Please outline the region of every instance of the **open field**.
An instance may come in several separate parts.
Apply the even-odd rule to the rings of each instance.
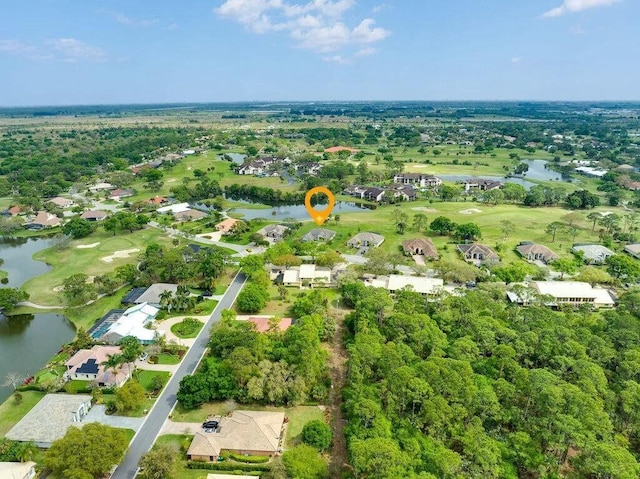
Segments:
[[[521,241],[531,241],[543,243],[562,255],[566,255],[573,242],[565,233],[557,233],[555,244],[551,242],[551,236],[545,233],[545,226],[554,221],[561,221],[562,216],[570,211],[561,207],[531,208],[508,204],[495,206],[467,201],[444,203],[436,201],[432,203],[424,200],[404,203],[397,206],[383,206],[371,211],[340,214],[340,222],[330,221],[323,226],[338,233],[331,243],[335,249],[343,253],[355,253],[346,247],[346,241],[359,232],[370,231],[385,235],[385,241],[380,247],[387,252],[399,252],[402,241],[426,235],[431,238],[445,258],[447,250],[455,255],[455,241],[446,236],[439,236],[431,231],[418,233],[412,225],[414,214],[424,213],[430,222],[438,216],[445,216],[458,223],[476,223],[481,228],[482,236],[480,242],[492,247],[500,245],[500,253],[506,261],[517,260],[516,254],[512,250]],[[577,223],[579,230],[574,242],[599,242],[597,231],[592,233],[592,226],[586,219],[586,215],[593,210],[579,212],[585,219]],[[403,235],[397,234],[394,222],[394,211],[397,207],[409,216],[409,226]],[[502,220],[509,220],[516,226],[504,243],[500,226]],[[308,220],[295,235],[300,236],[317,226]],[[620,208],[600,207],[594,211],[613,211],[621,215],[629,213]],[[426,213],[419,208],[428,209]],[[413,264],[409,258],[407,264]]]
[[[154,228],[147,228],[128,234],[115,235],[99,230],[87,238],[71,242],[68,248],[60,249],[55,247],[40,251],[34,255],[34,259],[43,261],[52,266],[52,270],[44,274],[31,279],[25,283],[24,288],[30,295],[30,301],[37,304],[58,306],[62,304],[60,297],[54,289],[62,284],[63,279],[78,273],[82,273],[92,276],[100,275],[111,271],[120,265],[137,262],[137,254],[115,259],[109,263],[102,261],[102,258],[113,254],[118,251],[136,249],[143,251],[150,242],[169,243],[162,231]],[[98,246],[93,248],[77,249],[77,244],[86,244],[100,242]]]

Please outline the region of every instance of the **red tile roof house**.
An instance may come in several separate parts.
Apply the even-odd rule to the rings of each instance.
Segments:
[[[41,229],[59,226],[61,223],[60,219],[56,216],[52,214],[45,211],[39,211],[35,217],[24,226],[29,229]]]
[[[16,216],[24,212],[23,211],[19,206],[13,206],[7,210],[10,215],[12,216]]]
[[[236,223],[241,222],[242,221],[234,218],[228,218],[215,225],[217,231],[220,231],[224,235],[228,234]]]
[[[353,148],[341,146],[333,146],[335,147],[330,147],[325,149],[324,152],[329,153],[337,153],[343,151],[347,151],[351,153],[356,153],[360,151],[360,150]]]
[[[114,370],[103,365],[110,357],[121,353],[121,348],[117,346],[105,346],[97,345],[89,349],[81,349],[68,360],[65,363],[67,370],[64,377],[73,380],[95,381],[99,387],[118,387],[125,383],[131,376],[131,366],[125,363]]]
[[[160,205],[167,204],[170,202],[167,198],[159,196],[156,196],[147,200],[147,203],[153,205]]]
[[[61,197],[55,197],[48,200],[47,199],[48,202],[56,205],[62,208],[67,208],[73,206],[74,202],[70,199]]]
[[[90,211],[86,211],[81,214],[81,218],[90,221],[94,222],[95,221],[100,221],[104,220],[107,216],[107,214],[105,211],[97,210],[92,210]]]

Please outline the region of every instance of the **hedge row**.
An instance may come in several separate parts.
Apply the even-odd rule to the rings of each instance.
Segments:
[[[225,461],[221,462],[213,462],[187,461],[187,469],[203,469],[208,470],[231,471],[254,472],[265,472],[270,470],[270,465],[266,464],[249,464],[230,462]]]
[[[249,456],[234,454],[230,454],[229,457],[235,461],[245,463],[249,463],[256,464],[265,463],[269,462],[270,458],[269,456],[253,456],[249,455]]]

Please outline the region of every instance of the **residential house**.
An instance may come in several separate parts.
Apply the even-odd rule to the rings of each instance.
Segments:
[[[315,228],[304,235],[300,238],[304,242],[311,242],[322,241],[326,242],[330,241],[335,237],[336,233],[335,231],[323,228]]]
[[[72,206],[73,206],[74,202],[70,199],[57,196],[48,200],[47,201],[61,208],[68,208]]]
[[[485,245],[477,243],[470,243],[466,244],[461,244],[457,245],[457,249],[462,254],[465,261],[477,263],[491,262],[495,262],[499,261],[499,256],[489,247]]]
[[[32,461],[27,461],[23,462],[0,462],[0,478],[7,479],[34,479],[36,476],[36,471],[35,469],[36,463]],[[254,477],[249,479],[255,479]]]
[[[242,223],[242,221],[234,218],[226,218],[226,219],[215,225],[216,230],[221,232],[224,236],[225,235],[229,234],[233,228],[237,223]]]
[[[592,287],[589,283],[574,281],[530,281],[529,286],[536,294],[550,298],[549,306],[558,306],[562,304],[568,304],[576,306],[583,304],[589,304],[597,308],[613,307],[617,301],[608,290],[603,288]],[[520,304],[527,304],[528,301],[519,297],[515,292],[509,292],[507,295],[510,301]]]
[[[169,213],[174,214],[183,212],[187,211],[191,208],[190,204],[186,202],[177,203],[161,207],[155,210],[156,212],[162,214]]]
[[[640,259],[640,243],[636,243],[634,244],[628,244],[624,247],[624,251],[634,257]]]
[[[420,276],[396,275],[391,275],[387,276],[381,276],[374,279],[364,279],[365,286],[383,288],[394,294],[406,288],[421,295],[430,296],[437,294],[443,290],[444,284],[442,278],[432,278]]]
[[[207,213],[197,210],[192,209],[188,209],[188,210],[177,213],[173,215],[176,221],[181,222],[196,221],[204,218],[208,216]]]
[[[111,192],[109,196],[111,200],[119,201],[123,198],[130,197],[134,196],[135,194],[134,190],[130,189],[116,189],[112,191]]]
[[[362,232],[357,234],[353,237],[347,242],[347,246],[356,248],[365,247],[378,247],[383,243],[385,239],[382,235],[370,232]]]
[[[499,181],[485,179],[481,179],[471,178],[472,179],[463,180],[461,183],[463,184],[465,192],[476,191],[488,191],[497,189],[501,189],[503,187],[503,183]]]
[[[364,192],[362,196],[366,200],[380,203],[384,200],[385,196],[385,191],[383,188],[375,187],[368,187]]]
[[[414,201],[417,197],[417,193],[413,186],[409,185],[405,185],[401,186],[394,186],[387,188],[385,192],[387,197],[391,197],[395,199],[400,199],[404,201]]]
[[[589,177],[593,177],[598,178],[602,177],[608,173],[608,170],[600,168],[589,166],[580,166],[576,168],[575,167],[575,171]]]
[[[61,223],[60,219],[57,216],[46,211],[39,211],[35,217],[30,221],[25,224],[25,228],[33,230],[38,230],[55,227],[60,225]]]
[[[435,188],[442,185],[442,180],[439,178],[433,175],[417,173],[399,173],[394,176],[393,182],[397,184],[413,185],[422,188]]]
[[[613,256],[614,252],[608,248],[604,246],[595,244],[577,244],[573,246],[572,251],[575,253],[582,251],[585,262],[592,264],[604,264],[606,260],[609,256]]]
[[[24,212],[20,207],[16,205],[9,208],[1,212],[0,211],[0,215],[4,216],[8,216],[15,217]]]
[[[163,293],[168,291],[173,295],[175,295],[177,291],[178,285],[167,283],[155,283],[146,288],[135,288],[122,299],[122,304],[142,304],[146,303],[157,308],[161,308],[161,298]]]
[[[141,344],[151,344],[161,332],[152,329],[152,326],[159,309],[146,303],[142,303],[131,307],[124,312],[115,322],[110,325],[108,329],[99,339],[110,344],[116,344],[126,336],[135,336]]]
[[[168,198],[156,195],[156,196],[147,200],[146,203],[153,206],[161,206],[170,203],[170,201]]]
[[[285,159],[274,157],[260,157],[252,160],[246,161],[236,169],[236,173],[242,175],[267,176],[278,176],[278,172],[276,170],[279,164],[285,162]]]
[[[351,185],[346,187],[343,191],[344,194],[363,199],[365,191],[370,187],[358,185]]]
[[[100,221],[104,220],[107,216],[107,214],[105,211],[97,210],[93,210],[89,211],[86,211],[82,213],[80,217],[85,220],[93,222]]]
[[[89,191],[94,192],[107,190],[111,190],[116,188],[115,186],[109,183],[105,182],[100,182],[96,184],[90,187],[89,186]]]
[[[33,441],[37,447],[48,448],[56,440],[64,436],[70,426],[78,426],[91,408],[91,396],[82,394],[65,394],[57,393],[46,395],[14,426],[8,431],[5,437],[12,440],[24,442]]]
[[[284,225],[276,224],[270,224],[259,230],[256,233],[262,236],[266,239],[272,239],[274,242],[282,240],[289,232],[290,228]]]
[[[282,448],[281,442],[285,417],[284,412],[270,411],[248,411],[236,410],[228,417],[222,417],[216,418],[219,425],[214,432],[197,431],[187,452],[187,459],[195,461],[216,462],[222,453],[232,453],[241,455],[264,456],[273,456],[281,452]]]
[[[270,322],[273,317],[271,316],[257,316],[253,317],[250,317],[246,320],[254,324],[255,330],[260,333],[264,333],[268,331],[270,327]],[[281,332],[285,332],[288,328],[292,326],[292,318],[279,318],[277,328]]]
[[[118,387],[125,383],[131,376],[130,364],[119,365],[115,370],[111,368],[107,368],[103,365],[110,357],[121,353],[121,348],[118,346],[108,346],[96,345],[89,349],[82,349],[77,352],[70,359],[65,362],[67,369],[65,373],[65,378],[76,380],[95,381],[99,387]]]
[[[436,260],[439,258],[439,254],[435,246],[429,238],[417,238],[403,241],[402,246],[404,253],[408,255],[421,255],[427,258]]]
[[[326,287],[330,286],[332,281],[331,270],[330,268],[322,267],[318,267],[314,264],[302,264],[302,265],[284,270],[282,280],[283,286],[292,286],[301,288],[306,287],[322,286]]]
[[[515,248],[521,256],[529,261],[540,261],[547,263],[559,259],[559,256],[549,248],[543,245],[529,242],[522,242]]]

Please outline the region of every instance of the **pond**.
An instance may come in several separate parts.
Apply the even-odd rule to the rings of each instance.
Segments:
[[[236,153],[225,153],[224,156],[226,156],[230,157],[233,162],[237,164],[243,164],[245,159],[247,155]],[[223,155],[218,155],[217,159],[224,159]]]
[[[32,315],[18,315],[7,317],[0,314],[0,385],[3,383],[8,373],[16,372],[26,377],[36,372],[57,352],[62,345],[72,340],[75,334],[74,326],[63,316],[51,313],[40,313]],[[17,288],[30,278],[47,272],[50,268],[45,263],[33,260],[32,256],[35,252],[52,246],[53,239],[0,238],[0,258],[5,259],[2,269],[8,272],[9,286]],[[11,387],[0,386],[0,402],[5,400],[11,393]]]
[[[242,218],[248,220],[258,218],[281,220],[289,219],[302,220],[309,220],[309,215],[304,205],[290,205],[288,206],[280,206],[261,209],[245,208],[234,208],[230,211],[231,215],[242,215]],[[337,202],[333,210],[332,214],[336,214],[367,211],[374,208],[368,205],[363,205],[351,202]],[[316,205],[315,210],[322,211],[327,206],[325,205]]]

